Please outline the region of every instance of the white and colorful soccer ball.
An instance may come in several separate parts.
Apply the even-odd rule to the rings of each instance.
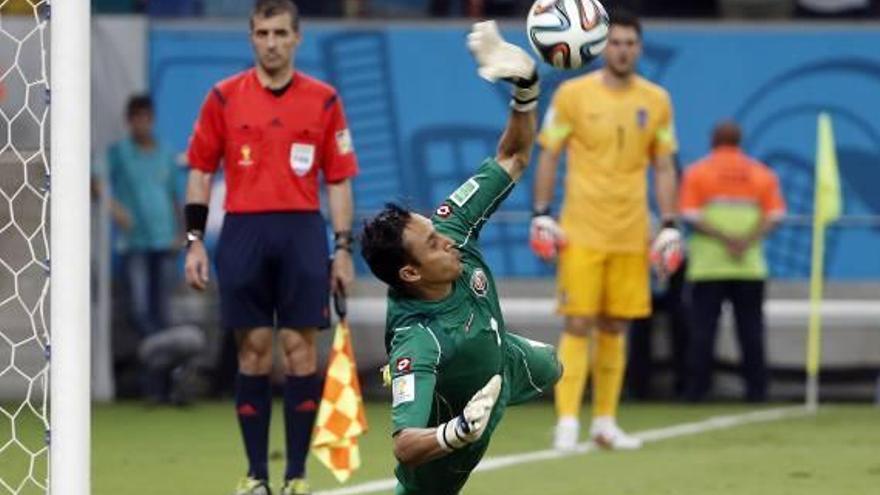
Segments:
[[[537,0],[530,9],[527,20],[527,37],[533,49],[545,62],[559,69],[576,69],[588,63],[601,54],[606,45],[609,26],[609,17],[603,5],[597,0]]]

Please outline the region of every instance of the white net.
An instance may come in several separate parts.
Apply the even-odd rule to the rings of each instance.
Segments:
[[[49,301],[48,162],[45,148],[48,138],[48,102],[49,90],[47,74],[48,32],[48,0],[0,0],[0,494],[29,494],[46,493],[48,482],[48,365],[47,361]]]

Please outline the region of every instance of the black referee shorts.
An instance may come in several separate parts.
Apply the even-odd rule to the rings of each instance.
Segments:
[[[325,223],[319,212],[280,212],[268,213],[226,214],[216,252],[216,264],[221,300],[222,325],[229,331],[259,327],[300,328],[312,327],[325,328],[329,326],[329,257]]]

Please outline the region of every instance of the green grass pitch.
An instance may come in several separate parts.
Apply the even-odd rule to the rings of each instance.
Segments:
[[[599,452],[525,464],[473,475],[465,489],[465,494],[577,494],[726,495],[741,494],[756,495],[871,494],[880,487],[880,409],[866,405],[827,405],[817,415],[742,426],[651,443],[638,452]],[[95,406],[93,420],[92,470],[94,495],[153,495],[157,493],[228,494],[245,467],[232,406],[225,403],[203,403],[187,409],[148,409],[136,402]],[[489,457],[547,449],[551,439],[553,413],[551,404],[541,403],[511,409],[494,438]],[[754,410],[740,405],[718,405],[702,406],[625,404],[621,411],[621,423],[633,432]],[[367,411],[371,430],[362,442],[363,467],[348,484],[390,478],[393,465],[390,448],[388,410],[384,404],[370,404]],[[28,459],[13,445],[0,454],[0,479],[16,485],[28,471]],[[273,424],[271,466],[274,484],[278,482],[284,465],[282,415],[276,404]],[[318,491],[340,487],[327,471],[313,459],[309,463],[310,478]],[[41,432],[37,421],[22,418],[15,427],[24,441],[37,447]],[[9,424],[0,425],[0,446],[10,438]],[[21,493],[42,493],[29,484]]]

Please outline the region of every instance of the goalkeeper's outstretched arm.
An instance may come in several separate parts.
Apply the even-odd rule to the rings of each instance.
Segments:
[[[502,168],[506,170],[513,180],[517,180],[525,170],[529,162],[536,135],[536,109],[540,90],[535,61],[521,48],[505,41],[501,36],[494,21],[476,23],[468,37],[468,46],[477,62],[479,75],[485,79],[495,82],[500,79],[512,83],[514,87],[511,103],[511,114],[504,132],[499,142],[496,158]]]
[[[499,142],[496,159],[502,167],[506,170],[513,180],[518,180],[528,166],[534,144],[536,131],[536,111],[533,109],[527,112],[521,112],[514,109],[510,114],[505,130]]]
[[[476,392],[459,416],[435,428],[406,428],[394,435],[394,454],[400,463],[406,466],[415,467],[458,450],[480,439],[487,427],[502,386],[502,379],[500,375],[494,375],[485,386]]]

